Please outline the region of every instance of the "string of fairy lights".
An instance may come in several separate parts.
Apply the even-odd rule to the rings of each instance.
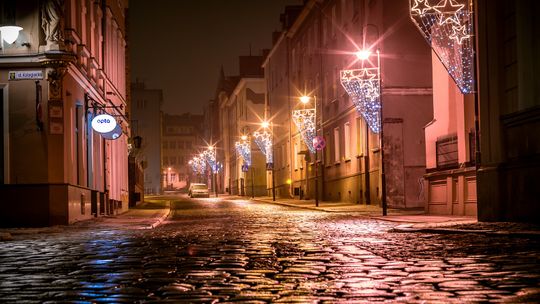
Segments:
[[[316,112],[315,108],[311,108],[307,109],[294,110],[292,113],[292,117],[293,121],[299,130],[299,131],[303,138],[306,145],[311,152],[315,153],[316,151],[313,145],[313,140],[316,135],[315,122]]]
[[[236,150],[239,155],[242,156],[245,165],[250,166],[251,166],[251,143],[249,139],[244,139],[236,142],[235,145]]]
[[[463,94],[467,94],[474,93],[474,54],[473,41],[472,37],[474,32],[471,7],[468,0],[410,0],[410,16],[412,20],[420,30]]]
[[[194,157],[188,162],[191,167],[193,172],[196,174],[204,174],[204,173],[206,170],[206,160],[204,159],[202,153],[201,156],[196,156]]]
[[[381,107],[380,98],[380,75],[378,67],[374,68],[367,68],[347,70],[340,71],[340,77],[342,86],[351,98],[357,112],[363,116],[372,132],[376,133],[380,133],[380,111]]]
[[[253,133],[254,141],[261,151],[265,156],[266,160],[266,163],[273,163],[272,138],[272,134],[266,131],[260,132],[257,131]]]

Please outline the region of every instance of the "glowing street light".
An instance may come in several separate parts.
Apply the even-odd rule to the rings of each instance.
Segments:
[[[314,102],[313,108],[306,108],[299,110],[293,110],[293,120],[299,129],[302,136],[307,147],[310,152],[315,154],[315,192],[315,200],[316,206],[319,206],[318,191],[318,163],[317,156],[318,154],[313,144],[314,140],[317,135],[317,101],[316,96],[313,96]],[[299,98],[300,102],[305,105],[311,101],[311,96],[304,95]],[[308,172],[306,169],[306,189],[309,184]]]
[[[381,75],[381,66],[379,49],[377,49],[376,54],[377,57],[376,66],[364,67],[364,62],[373,54],[368,50],[361,50],[356,53],[357,58],[362,59],[362,69],[342,70],[340,73],[341,79],[341,83],[345,90],[351,98],[357,111],[363,116],[370,129],[375,133],[380,133],[381,163],[381,204],[384,217],[387,215],[386,188],[386,184],[384,162],[384,148],[382,116],[383,110],[382,94]]]
[[[265,155],[266,161],[266,170],[270,170],[272,175],[272,193],[273,201],[275,201],[275,179],[274,175],[273,152],[273,135],[272,130],[268,131],[270,124],[269,122],[265,120],[260,124],[263,128],[263,132],[255,131],[253,134],[254,140],[257,145],[261,151]]]
[[[355,54],[357,58],[363,61],[368,59],[370,57],[371,53],[371,51],[367,50],[359,50],[361,51],[357,51]]]

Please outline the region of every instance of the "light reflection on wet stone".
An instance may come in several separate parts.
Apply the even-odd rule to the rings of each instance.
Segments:
[[[173,218],[155,230],[104,229],[70,228],[68,232],[30,236],[1,244],[0,251],[0,300],[10,302],[54,302],[131,303],[144,300],[150,303],[266,303],[270,302],[303,303],[362,303],[385,302],[423,303],[504,302],[536,302],[539,293],[540,269],[538,262],[538,239],[523,240],[501,236],[490,239],[485,236],[386,233],[395,224],[347,215],[294,210],[270,205],[200,200],[196,202],[179,202]],[[505,248],[490,255],[494,246]]]

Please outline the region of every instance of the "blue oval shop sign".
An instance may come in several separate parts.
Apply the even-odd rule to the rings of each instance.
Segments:
[[[107,133],[113,131],[117,125],[115,118],[108,114],[102,114],[93,118],[92,122],[91,123],[92,127],[96,132],[103,133]]]

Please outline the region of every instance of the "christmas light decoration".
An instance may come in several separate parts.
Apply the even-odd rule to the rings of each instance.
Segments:
[[[249,140],[243,140],[235,143],[235,147],[238,154],[241,155],[244,160],[244,162],[247,166],[251,166],[251,144]]]
[[[253,137],[254,135],[254,141],[265,156],[266,158],[266,163],[273,163],[272,139],[272,135],[268,132],[266,131],[262,131],[264,132],[254,132]]]
[[[456,83],[462,93],[467,94],[474,93],[474,52],[472,35],[474,31],[473,24],[472,8],[469,4],[469,0],[410,0],[410,17],[429,43],[431,47]]]
[[[293,121],[299,130],[308,149],[313,153],[316,151],[313,145],[313,140],[316,135],[315,122],[315,114],[316,116],[315,108],[308,109],[294,110],[292,114]]]
[[[212,172],[212,173],[216,173],[218,168],[217,166],[216,157],[216,152],[214,148],[213,147],[209,147],[208,149],[203,152],[203,154],[204,158],[210,167]]]
[[[345,90],[351,98],[357,111],[363,116],[373,133],[380,133],[380,112],[381,108],[380,97],[380,79],[378,66],[374,68],[367,68],[348,70],[341,70],[340,75],[341,83]]]
[[[200,157],[193,157],[188,163],[190,164],[192,169],[195,174],[204,174],[204,173],[206,169],[206,160]]]

